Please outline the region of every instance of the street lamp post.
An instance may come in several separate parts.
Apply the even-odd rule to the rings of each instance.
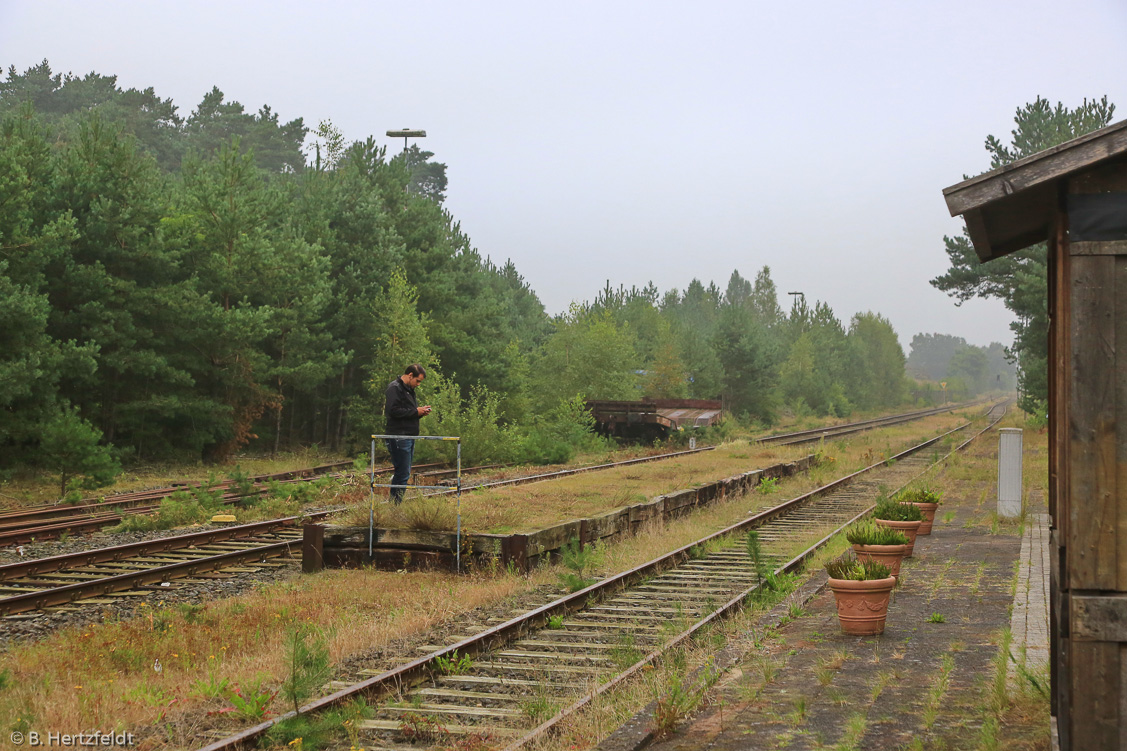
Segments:
[[[408,144],[408,139],[412,137],[419,138],[426,137],[426,131],[406,128],[398,130],[390,130],[386,131],[386,135],[390,137],[404,137],[404,152],[406,151]]]
[[[805,296],[803,292],[799,291],[791,291],[786,294],[793,296],[792,307],[793,308],[797,306],[798,298],[801,297],[804,303],[805,299]]]
[[[390,130],[386,131],[386,135],[390,137],[404,137],[404,148],[403,152],[405,165],[407,163],[406,158],[406,152],[409,138],[421,138],[426,137],[426,131],[406,128],[398,130]],[[410,178],[405,188],[408,194],[410,191]],[[407,168],[410,169],[410,164]]]

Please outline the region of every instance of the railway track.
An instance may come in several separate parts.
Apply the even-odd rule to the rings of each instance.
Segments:
[[[964,407],[969,405],[949,405],[941,408],[917,411],[852,423],[754,439],[752,443],[776,443],[780,445],[798,444],[847,435],[851,433],[907,422]],[[621,461],[562,470],[475,484],[465,484],[461,486],[462,492],[543,481],[584,473],[683,456],[714,450],[714,445],[695,448]]]
[[[103,500],[87,499],[78,504],[53,503],[0,513],[0,546],[57,538],[62,535],[89,532],[118,524],[123,516],[151,513],[159,509],[161,502],[175,493],[196,488],[204,488],[214,491],[224,490],[220,498],[222,505],[236,505],[248,498],[263,495],[269,491],[267,483],[276,482],[284,484],[305,482],[342,475],[337,470],[352,466],[354,462],[346,461],[309,468],[246,478],[252,486],[248,492],[240,491],[232,480],[209,486],[205,484],[181,484],[168,487],[111,496]],[[446,466],[442,463],[419,465],[422,469]],[[391,466],[377,468],[377,474],[392,472]]]
[[[899,489],[933,465],[921,452],[944,438],[967,428],[967,424],[879,463],[761,513],[636,568],[559,599],[478,634],[451,637],[452,644],[436,645],[429,654],[389,671],[361,679],[301,708],[303,713],[320,711],[362,695],[371,700],[395,698],[379,707],[374,719],[359,722],[363,747],[395,751],[414,739],[436,742],[455,736],[472,736],[479,745],[513,751],[538,740],[602,694],[627,681],[712,622],[739,608],[760,585],[746,547],[746,532],[757,531],[765,564],[777,573],[795,572],[846,525],[869,513],[881,488]],[[292,716],[292,712],[206,746],[203,751],[223,751],[249,746],[276,722]],[[999,404],[990,415],[992,422],[954,450],[960,450],[1000,420],[1005,408]],[[547,709],[553,716],[540,723]]]
[[[292,517],[195,533],[53,557],[0,565],[0,616],[9,616],[30,611],[82,602],[92,604],[92,599],[145,588],[166,586],[174,580],[197,577],[214,578],[214,572],[291,555],[302,543],[301,520],[327,516],[327,511],[300,517]]]
[[[818,441],[824,438],[834,438],[879,427],[885,427],[967,407],[968,403],[958,405],[946,405],[942,407],[905,413],[862,421],[762,437],[755,440],[756,443],[779,445],[794,445]]]
[[[307,468],[246,478],[252,486],[249,492],[240,491],[234,481],[228,480],[213,485],[184,483],[157,489],[119,494],[102,499],[88,498],[76,504],[57,502],[0,513],[0,546],[54,539],[63,535],[90,532],[118,524],[123,516],[151,513],[158,510],[162,501],[177,492],[204,487],[210,490],[225,490],[219,501],[225,505],[237,505],[247,498],[266,494],[268,482],[293,483],[341,475],[336,471],[353,466],[350,460]],[[921,418],[952,409],[946,408],[919,411],[859,422],[755,439],[759,443],[797,444]],[[462,486],[462,491],[534,482],[626,465],[653,461],[712,450],[712,445],[646,457]],[[441,463],[415,465],[418,486],[446,485],[451,475],[458,471]],[[507,465],[488,465],[462,469],[463,473],[500,468]],[[376,468],[376,475],[390,473],[393,467]]]

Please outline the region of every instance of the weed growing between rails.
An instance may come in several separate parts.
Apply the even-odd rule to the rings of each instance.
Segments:
[[[664,655],[656,664],[646,666],[639,675],[599,697],[586,708],[564,722],[558,734],[539,741],[534,747],[543,751],[578,751],[594,746],[611,731],[649,704],[654,705],[653,728],[663,732],[672,728],[697,708],[709,703],[709,689],[721,676],[714,663],[715,653],[726,645],[737,645],[741,651],[756,651],[778,639],[776,629],[759,627],[757,623],[763,614],[785,599],[797,583],[798,577],[780,577],[780,591],[753,596],[745,609],[699,632],[696,638]],[[664,632],[667,638],[691,626],[691,619],[674,619],[675,625]]]
[[[441,655],[435,658],[434,662],[436,672],[441,675],[462,675],[471,671],[474,666],[474,662],[470,655],[466,654],[459,655],[458,651],[454,650],[449,657]]]

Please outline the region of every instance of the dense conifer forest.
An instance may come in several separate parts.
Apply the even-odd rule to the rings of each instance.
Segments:
[[[380,428],[383,390],[408,362],[423,362],[430,370],[420,400],[437,406],[428,431],[473,436],[470,460],[560,461],[594,439],[581,398],[632,399],[649,396],[721,398],[734,418],[770,423],[784,409],[832,416],[907,403],[920,387],[905,375],[905,354],[888,320],[875,312],[857,314],[846,325],[823,303],[801,301],[785,312],[766,264],[750,280],[734,270],[725,288],[693,279],[682,289],[604,287],[594,298],[552,318],[516,267],[476,248],[444,205],[446,166],[417,146],[392,154],[372,137],[350,143],[329,123],[282,122],[267,105],[252,114],[214,87],[188,115],[152,90],[121,89],[113,75],[61,76],[45,62],[21,73],[11,68],[0,82],[0,473],[31,466],[73,473],[77,484],[97,485],[123,461],[223,461],[242,450],[271,452],[315,444],[341,452],[357,449],[367,434]],[[960,381],[964,394],[994,386],[988,374]]]

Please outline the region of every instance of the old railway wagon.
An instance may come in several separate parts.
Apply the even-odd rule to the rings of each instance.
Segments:
[[[587,400],[587,405],[592,412],[600,433],[620,438],[646,440],[665,437],[674,431],[707,427],[718,422],[722,414],[722,402],[718,400],[644,398],[640,401]]]

